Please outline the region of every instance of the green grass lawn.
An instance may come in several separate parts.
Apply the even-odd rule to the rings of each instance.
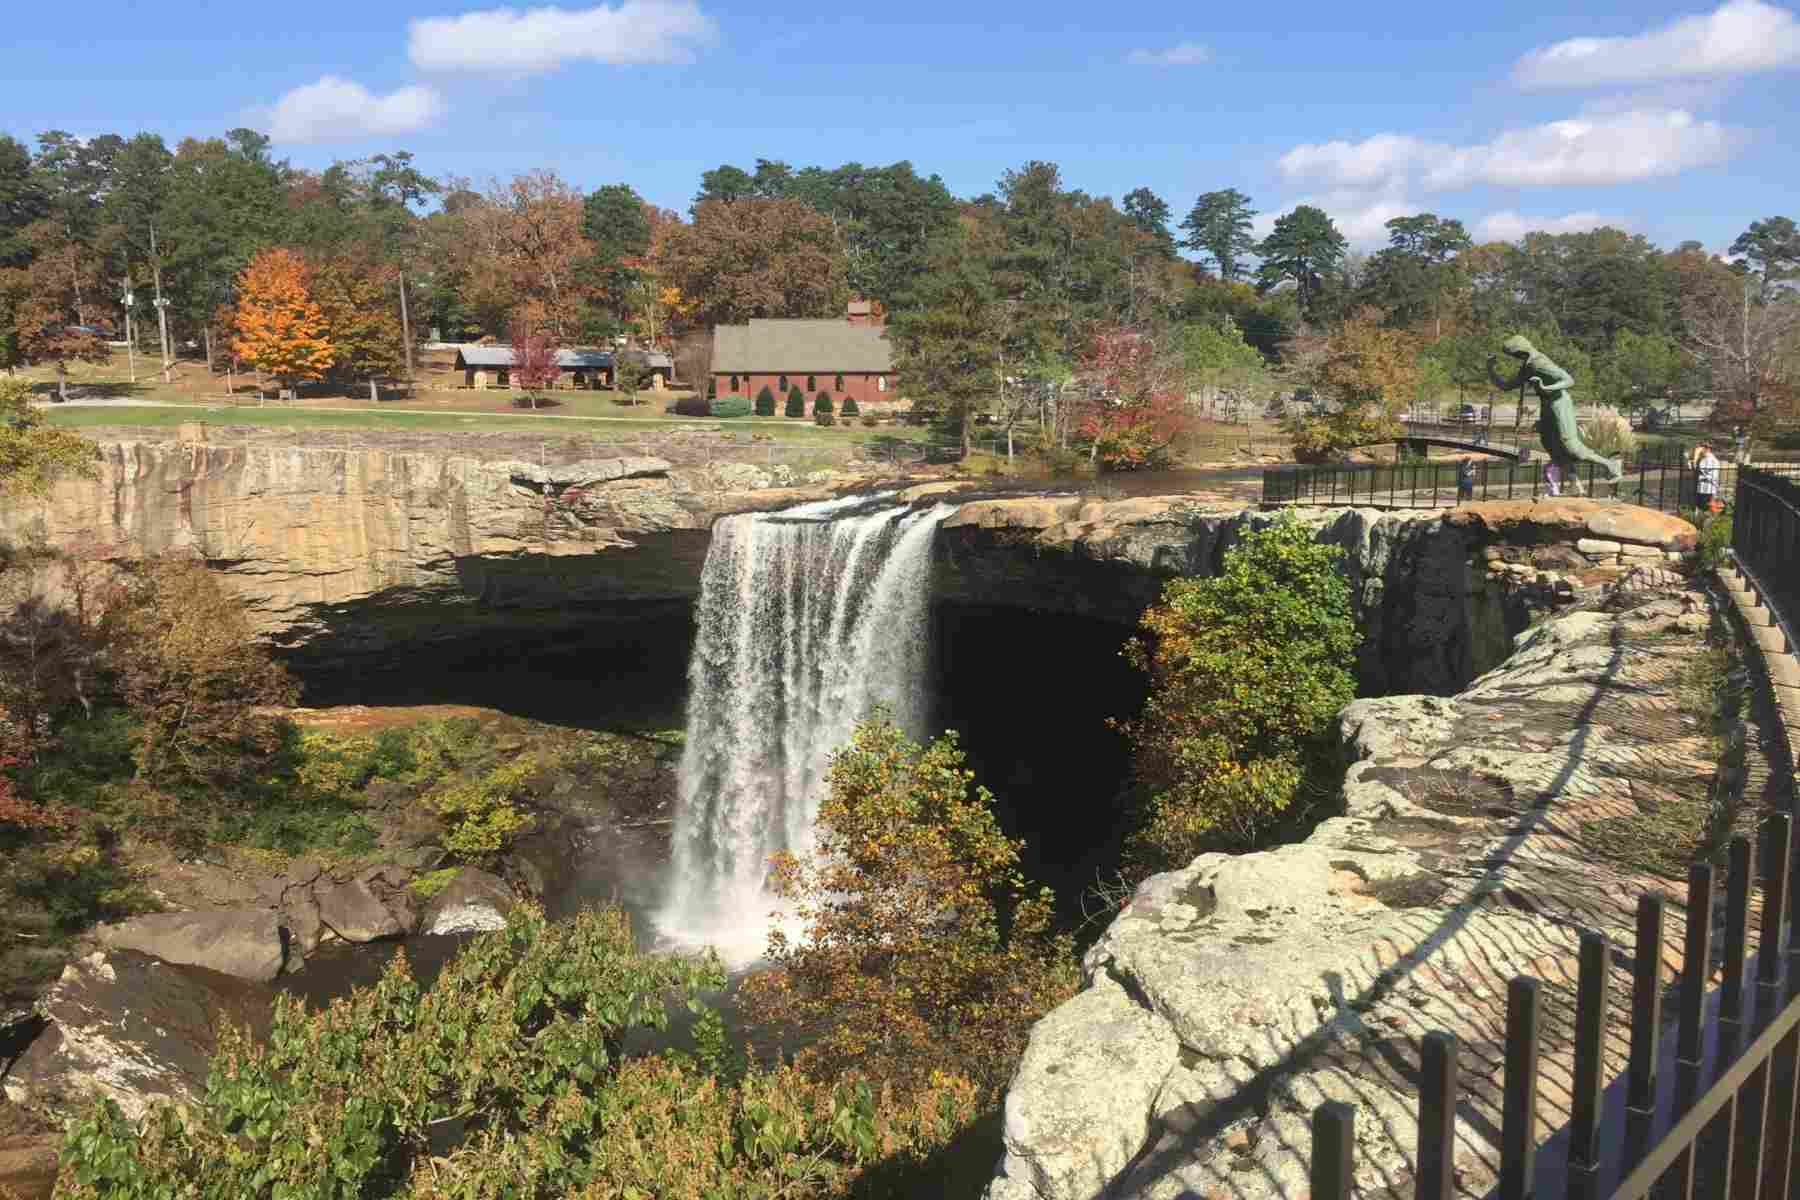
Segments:
[[[239,426],[304,430],[361,430],[493,432],[537,431],[559,437],[577,434],[603,439],[687,427],[699,427],[770,436],[780,441],[827,445],[855,444],[877,436],[915,441],[924,438],[925,429],[900,426],[822,428],[808,422],[763,418],[714,419],[649,415],[622,418],[552,417],[527,411],[499,413],[429,413],[382,411],[374,409],[331,411],[304,408],[221,405],[142,406],[121,405],[45,409],[51,423],[76,428],[132,426],[172,429],[185,422],[199,421],[215,427]]]

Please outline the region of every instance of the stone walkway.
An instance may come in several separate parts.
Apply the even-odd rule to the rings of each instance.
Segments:
[[[1358,1106],[1357,1189],[1363,1195],[1411,1193],[1421,1037],[1445,1029],[1461,1040],[1464,1102],[1458,1110],[1458,1188],[1484,1195],[1497,1174],[1507,981],[1522,973],[1544,981],[1545,1020],[1539,1133],[1547,1138],[1568,1120],[1578,938],[1589,929],[1613,940],[1613,1036],[1607,1047],[1609,1079],[1625,1062],[1636,903],[1646,889],[1670,895],[1663,956],[1670,983],[1680,959],[1685,864],[1697,853],[1715,856],[1733,828],[1748,829],[1788,768],[1763,757],[1779,742],[1756,730],[1744,743],[1750,802],[1732,807],[1724,741],[1708,725],[1708,635],[1726,627],[1710,594],[1659,568],[1641,568],[1596,609],[1558,617],[1522,635],[1514,657],[1454,698],[1400,697],[1356,702],[1343,715],[1351,756],[1344,816],[1324,822],[1307,842],[1249,856],[1210,855],[1146,883],[1085,960],[1091,987],[1039,1025],[1008,1096],[1005,1159],[989,1193],[993,1200],[1303,1196],[1307,1188],[1310,1111],[1327,1098]]]

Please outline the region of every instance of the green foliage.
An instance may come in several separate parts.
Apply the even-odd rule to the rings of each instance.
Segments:
[[[1330,408],[1323,416],[1302,415],[1290,418],[1286,428],[1294,442],[1296,459],[1303,462],[1333,461],[1350,448],[1393,438],[1399,430],[1398,414],[1418,395],[1419,357],[1408,333],[1385,326],[1376,310],[1363,310],[1340,324],[1326,339],[1323,356],[1310,374],[1314,389],[1329,402]]]
[[[1347,242],[1325,211],[1313,206],[1301,205],[1276,220],[1269,236],[1257,246],[1256,253],[1262,260],[1257,272],[1258,286],[1266,291],[1289,279],[1296,283],[1301,311],[1316,318],[1321,294],[1326,280],[1336,273],[1346,252]]]
[[[439,895],[450,885],[461,872],[462,868],[453,866],[422,873],[414,877],[407,885],[409,891],[421,902],[427,902]]]
[[[1733,507],[1728,501],[1720,513],[1703,513],[1696,511],[1687,514],[1689,520],[1697,525],[1700,533],[1697,548],[1701,565],[1708,570],[1715,570],[1727,564],[1732,543]]]
[[[816,394],[813,407],[814,415],[830,415],[835,412],[832,397],[829,391],[821,391]]]
[[[785,406],[785,415],[790,418],[797,418],[806,416],[805,396],[799,385],[795,384],[790,389],[787,396]]]
[[[0,376],[0,497],[32,497],[47,494],[53,479],[62,474],[91,478],[97,474],[97,448],[93,443],[71,431],[48,424],[43,412],[31,406],[32,390],[27,379]]]
[[[1251,533],[1228,552],[1218,577],[1173,579],[1141,622],[1147,638],[1129,643],[1126,656],[1150,677],[1151,691],[1140,717],[1124,726],[1134,745],[1134,770],[1146,798],[1145,820],[1130,849],[1134,868],[1146,872],[1184,863],[1207,848],[1254,846],[1302,795],[1309,775],[1329,765],[1329,723],[1354,694],[1353,663],[1359,637],[1338,547],[1319,544],[1296,518],[1285,516]]]
[[[1202,193],[1180,227],[1188,234],[1182,244],[1186,247],[1198,251],[1211,260],[1215,272],[1222,281],[1233,282],[1244,274],[1244,262],[1254,250],[1256,244],[1251,232],[1255,210],[1249,207],[1251,198],[1234,189]]]
[[[968,1075],[993,1096],[1015,1066],[1031,1023],[1074,990],[1072,945],[1053,929],[1050,893],[1029,888],[1018,869],[1019,843],[1004,836],[994,816],[992,794],[976,785],[952,733],[923,748],[880,717],[861,724],[829,765],[811,857],[776,856],[772,887],[793,904],[803,932],[791,939],[779,930],[770,935],[770,971],[754,975],[743,986],[747,1009],[755,1018],[805,1042],[797,1065],[823,1079],[854,1068],[913,1087],[925,1086],[931,1076]]]
[[[859,407],[854,395],[845,395],[842,404],[841,415],[848,418],[859,416]]]
[[[748,397],[736,395],[726,395],[712,400],[709,406],[710,416],[717,418],[738,418],[750,415],[752,408],[751,401]]]
[[[455,779],[427,796],[427,803],[449,823],[442,843],[447,850],[467,860],[478,860],[503,850],[518,835],[533,824],[533,816],[518,805],[529,797],[528,780],[537,765],[528,759],[521,759],[493,768],[476,777]]]
[[[836,423],[836,419],[830,412],[820,412],[815,415],[814,420],[815,424],[821,427],[833,427]]]
[[[630,1030],[666,1028],[670,1000],[700,1012],[697,993],[725,982],[717,963],[643,954],[634,948],[624,914],[609,909],[554,924],[522,907],[504,930],[476,937],[427,991],[415,984],[401,955],[378,984],[313,1013],[289,995],[277,999],[271,1035],[260,1045],[239,1029],[225,1031],[201,1103],[191,1109],[158,1106],[135,1124],[105,1101],[68,1126],[57,1195],[70,1200],[148,1200],[182,1196],[240,1199],[401,1197],[414,1200],[559,1200],[566,1198],[909,1196],[911,1177],[975,1115],[975,1090],[967,1081],[943,1076],[908,1094],[855,1077],[821,1084],[788,1067],[726,1069],[683,1055],[624,1058],[620,1051]]]
[[[755,399],[755,416],[774,416],[775,398],[769,386],[765,384],[759,391]]]

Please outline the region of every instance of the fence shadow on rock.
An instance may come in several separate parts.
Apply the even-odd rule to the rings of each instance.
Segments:
[[[1689,868],[1683,950],[1677,984],[1671,991],[1662,955],[1666,897],[1645,893],[1638,902],[1629,1009],[1629,1052],[1623,1072],[1608,1080],[1604,1052],[1614,1020],[1609,973],[1619,949],[1597,931],[1581,935],[1572,1052],[1565,1064],[1557,1054],[1558,1084],[1567,1083],[1568,1105],[1546,1139],[1538,1087],[1546,1063],[1543,983],[1530,975],[1508,983],[1497,1195],[1501,1199],[1635,1200],[1648,1196],[1776,1200],[1800,1194],[1800,888],[1794,880],[1796,792],[1789,773],[1783,811],[1767,817],[1757,848],[1747,836],[1732,839],[1724,884],[1723,942],[1715,947],[1716,867],[1700,862]],[[1726,578],[1762,650],[1792,667],[1800,599],[1800,484],[1792,473],[1746,468],[1735,477],[1734,555],[1745,571]],[[1421,1200],[1448,1200],[1459,1188],[1454,1158],[1457,1121],[1470,1083],[1487,1081],[1461,1077],[1463,1047],[1448,1033],[1431,1033],[1421,1044],[1413,1192]],[[1348,1200],[1354,1182],[1357,1108],[1331,1101],[1312,1110],[1311,1200]],[[1800,723],[1778,695],[1791,736]],[[1674,999],[1676,1018],[1665,1026],[1664,998]],[[1719,960],[1720,986],[1708,988]]]

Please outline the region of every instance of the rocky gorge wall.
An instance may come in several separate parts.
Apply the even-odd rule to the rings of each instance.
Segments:
[[[1520,973],[1544,980],[1546,1026],[1539,1131],[1548,1136],[1567,1114],[1570,1052],[1578,935],[1589,928],[1630,946],[1638,894],[1676,888],[1689,847],[1674,844],[1685,819],[1696,837],[1732,781],[1722,776],[1713,730],[1683,690],[1716,622],[1713,597],[1665,566],[1638,564],[1605,588],[1588,608],[1548,619],[1520,636],[1513,655],[1452,697],[1402,696],[1355,701],[1339,717],[1348,767],[1342,815],[1326,820],[1303,842],[1253,854],[1208,854],[1140,886],[1084,960],[1085,989],[1038,1023],[1005,1100],[1004,1153],[987,1200],[1110,1200],[1226,1196],[1244,1200],[1305,1195],[1311,1110],[1326,1099],[1357,1106],[1356,1186],[1362,1195],[1411,1190],[1421,1036],[1444,1029],[1460,1039],[1464,1092],[1457,1119],[1456,1186],[1481,1196],[1496,1181],[1507,980]],[[1617,1026],[1606,1048],[1609,1078],[1623,1066],[1625,1032]],[[1614,957],[1613,995],[1630,994],[1630,959]],[[1664,957],[1677,959],[1680,921],[1671,920]],[[1659,873],[1662,851],[1679,861]]]
[[[904,488],[900,498],[929,504],[977,491],[973,482],[883,479],[858,462],[796,478],[791,469],[731,460],[756,450],[699,430],[621,447],[645,453],[599,458],[590,444],[475,438],[338,446],[302,436],[235,443],[121,440],[102,442],[96,478],[61,480],[45,500],[0,510],[0,541],[111,559],[172,552],[204,556],[246,601],[256,627],[303,665],[378,657],[401,663],[418,649],[458,639],[635,623],[693,603],[714,522],[723,513],[775,509],[853,489]],[[1387,513],[1369,509],[1301,510],[1323,539],[1342,546],[1365,636],[1359,667],[1363,692],[1450,692],[1499,661],[1533,609],[1603,581],[1623,559],[1642,561],[1686,549],[1667,519],[1641,509],[1573,502],[1471,505],[1451,512]],[[1173,576],[1212,574],[1238,536],[1273,516],[1189,494],[1102,501],[1077,495],[991,495],[963,503],[941,526],[934,551],[934,599],[1080,616],[1129,627]],[[1610,552],[1584,556],[1581,543]]]

